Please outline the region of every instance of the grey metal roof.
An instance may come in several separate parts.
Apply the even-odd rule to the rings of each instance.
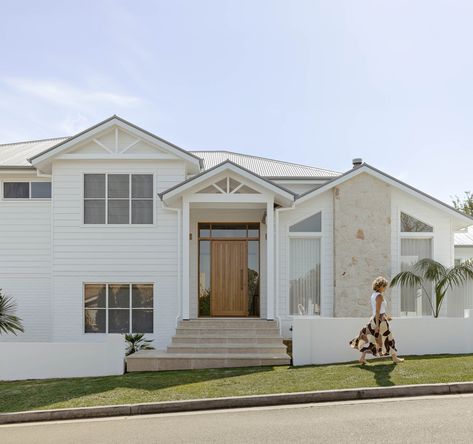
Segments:
[[[331,178],[339,176],[341,173],[329,170],[288,162],[260,157],[252,155],[237,153],[229,151],[192,151],[193,154],[203,159],[204,163],[204,169],[207,170],[228,160],[258,175],[265,177],[270,177],[276,179],[279,177],[284,178],[292,178],[297,177],[308,178]]]
[[[306,178],[324,179],[338,177],[340,173],[324,169],[245,154],[226,151],[189,151],[190,154],[203,159],[204,172],[228,160],[260,176],[274,179],[283,178]],[[28,160],[43,153],[60,144],[70,139],[70,137],[63,137],[61,138],[47,139],[5,144],[0,144],[0,168],[8,168],[31,167],[31,163]]]
[[[47,150],[69,138],[65,137],[62,138],[46,139],[23,142],[4,144],[0,144],[0,168],[6,168],[10,167],[14,168],[23,167],[30,167],[32,166],[28,159]]]
[[[455,233],[454,238],[454,243],[455,247],[473,247],[473,232],[469,231],[471,232],[459,233]]]

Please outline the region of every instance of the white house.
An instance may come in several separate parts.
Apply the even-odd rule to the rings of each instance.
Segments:
[[[216,366],[219,352],[226,358],[222,365],[244,365],[288,362],[280,337],[288,338],[293,317],[368,317],[371,280],[380,274],[390,277],[422,257],[431,257],[449,266],[454,263],[454,232],[473,224],[473,220],[451,207],[359,160],[345,173],[230,152],[186,151],[120,118],[114,116],[72,137],[0,145],[0,287],[18,302],[18,314],[24,319],[25,333],[18,336],[0,336],[0,341],[93,342],[111,333],[144,332],[163,353],[153,357],[153,364],[137,363],[135,369],[176,368],[175,360],[182,359],[177,367]],[[409,290],[393,290],[390,295],[392,313],[396,316],[429,315],[429,306]],[[445,304],[444,316],[458,316],[457,307],[449,312],[450,304]],[[188,360],[200,352],[200,363]]]

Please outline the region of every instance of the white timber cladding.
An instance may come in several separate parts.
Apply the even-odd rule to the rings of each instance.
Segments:
[[[432,243],[432,258],[446,266],[451,266],[454,262],[452,218],[447,214],[439,211],[430,205],[401,191],[391,187],[392,217],[391,250],[392,272],[393,276],[401,271],[401,238],[422,239],[430,238]],[[433,233],[401,233],[400,220],[401,211],[433,227]],[[392,312],[394,316],[400,316],[400,292],[399,287],[390,289],[390,297],[392,305]],[[448,315],[448,295],[447,300],[444,304],[442,310],[441,315]]]
[[[0,341],[46,341],[51,339],[51,204],[51,199],[26,200],[8,199],[0,199],[0,287],[7,296],[11,296],[17,304],[17,315],[22,318],[26,332],[17,336],[0,334]],[[3,190],[3,181],[40,181],[49,182],[50,178],[38,178],[35,173],[30,175],[14,174],[4,174],[0,173],[0,186]]]
[[[175,161],[113,160],[112,161],[53,161],[54,208],[53,213],[53,312],[54,338],[63,340],[98,341],[101,334],[84,334],[83,307],[83,283],[126,283],[145,282],[154,284],[154,335],[146,335],[155,340],[155,347],[165,347],[174,333],[178,307],[178,287],[177,283],[178,263],[178,217],[176,213],[163,208],[156,194],[185,179],[185,168],[183,162]],[[148,173],[154,175],[154,223],[150,225],[88,225],[83,223],[83,174],[98,173]]]
[[[282,331],[285,338],[290,336],[289,330],[293,319],[298,316],[290,315],[289,286],[290,254],[290,243],[289,227],[321,211],[322,230],[320,234],[321,244],[321,285],[320,289],[321,293],[320,304],[321,316],[328,317],[333,316],[333,204],[332,190],[328,191],[308,200],[292,209],[279,211],[279,232],[276,239],[278,255],[276,277],[276,296],[278,302],[276,316],[281,319]]]

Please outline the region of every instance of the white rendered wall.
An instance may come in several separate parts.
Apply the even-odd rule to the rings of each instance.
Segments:
[[[276,294],[278,298],[278,309],[276,315],[281,321],[283,337],[290,337],[290,326],[293,319],[298,317],[289,314],[289,269],[290,265],[289,242],[289,227],[294,224],[318,212],[322,212],[321,271],[321,316],[333,316],[333,208],[332,191],[330,190],[292,209],[279,211],[279,231],[276,235],[277,248],[276,273]]]
[[[471,247],[460,247],[456,246],[454,251],[454,255],[455,259],[459,259],[463,261],[470,259],[473,259],[473,246]]]
[[[56,161],[53,165],[54,188],[53,261],[53,320],[55,341],[102,341],[102,334],[84,334],[83,284],[92,282],[103,283],[154,283],[154,334],[145,335],[153,339],[155,348],[165,348],[175,331],[175,325],[178,314],[178,230],[176,213],[163,208],[156,194],[183,180],[185,175],[184,167],[181,162],[167,161]],[[83,173],[153,173],[155,182],[155,222],[152,226],[129,225],[116,226],[83,224]]]
[[[51,339],[51,319],[50,315],[51,305],[51,200],[6,200],[0,199],[0,287],[7,295],[12,297],[17,305],[17,314],[22,320],[26,331],[17,335],[0,335],[0,342],[21,341],[45,341]],[[35,175],[3,174],[0,178],[0,197],[3,197],[3,181],[50,181],[46,178],[40,178]]]
[[[357,336],[364,325],[369,320],[361,318],[330,318],[304,319],[299,318],[293,320],[293,365],[323,364],[353,361],[359,359],[360,353],[349,346],[349,341]],[[390,323],[391,328],[399,355],[452,354],[473,353],[473,318],[452,318],[414,317],[412,318],[394,318]]]
[[[9,358],[0,360],[0,380],[16,380],[97,376],[120,375],[124,373],[125,342],[122,335],[108,335],[99,342],[93,343],[60,343],[48,342],[0,343],[0,355]]]

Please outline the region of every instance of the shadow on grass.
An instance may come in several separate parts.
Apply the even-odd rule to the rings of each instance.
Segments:
[[[95,397],[99,398],[104,394],[118,389],[122,390],[127,388],[131,390],[151,392],[171,388],[251,374],[268,372],[272,371],[274,367],[250,367],[246,368],[212,369],[128,373],[117,376],[95,377],[38,380],[8,381],[0,382],[0,412],[22,411],[46,408],[50,405],[71,401],[77,398],[87,397],[91,398]],[[190,399],[184,393],[181,399]],[[103,405],[110,402],[105,401],[97,404]],[[135,402],[140,402],[138,394]],[[181,398],[175,396],[176,400]]]
[[[391,375],[392,371],[396,368],[396,364],[392,362],[385,362],[384,365],[373,365],[369,364],[365,365],[358,365],[358,367],[365,371],[372,372],[377,386],[385,387],[390,386],[395,386],[394,382],[391,381]]]

